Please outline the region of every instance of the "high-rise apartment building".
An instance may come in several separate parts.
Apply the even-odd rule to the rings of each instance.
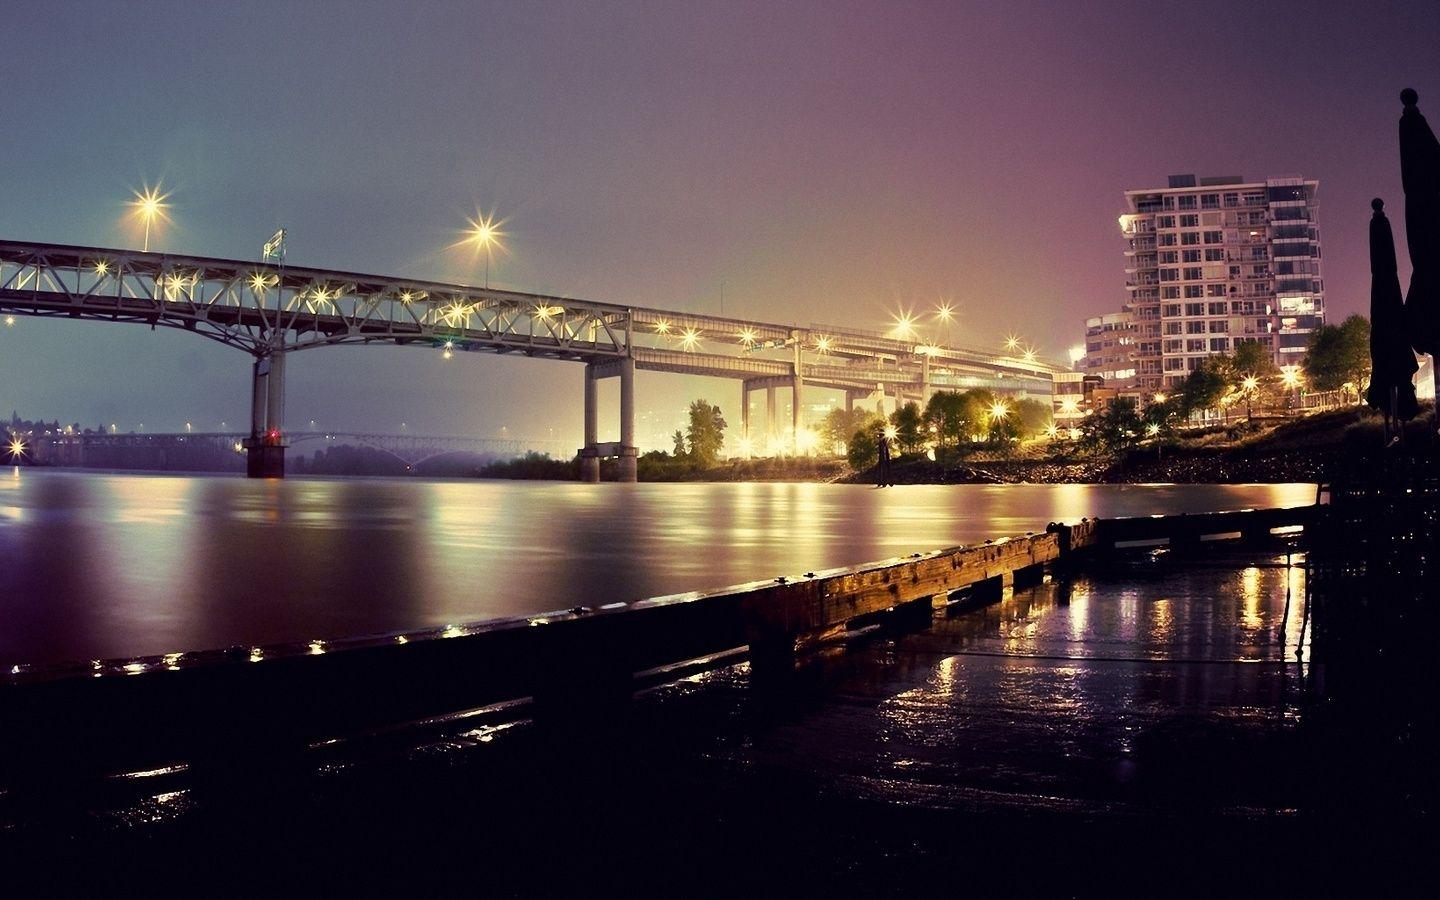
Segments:
[[[1310,335],[1324,320],[1324,296],[1316,199],[1318,181],[1290,177],[1248,182],[1239,177],[1170,176],[1167,188],[1126,191],[1127,212],[1119,218],[1125,245],[1127,302],[1109,329],[1126,350],[1106,345],[1106,317],[1087,323],[1086,373],[1115,372],[1114,379],[1147,393],[1174,388],[1209,355],[1230,352],[1243,341],[1257,341],[1269,348],[1278,366],[1299,364]],[[1133,382],[1118,375],[1132,366],[1116,366],[1116,355],[1133,357]]]

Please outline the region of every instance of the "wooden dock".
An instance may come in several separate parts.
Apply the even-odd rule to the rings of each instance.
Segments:
[[[515,700],[532,699],[539,709],[593,710],[633,695],[636,674],[746,648],[756,675],[784,670],[804,645],[890,610],[926,610],[946,605],[960,592],[977,599],[1000,598],[1006,585],[1040,581],[1049,565],[1072,566],[1118,545],[1160,542],[1182,548],[1210,539],[1264,540],[1277,529],[1302,530],[1313,524],[1321,506],[1188,515],[1097,520],[1051,525],[1045,532],[934,551],[842,569],[808,572],[727,588],[436,630],[362,638],[342,642],[244,648],[30,669],[15,666],[0,679],[0,787],[12,782],[15,773],[34,769],[115,771],[284,748]]]

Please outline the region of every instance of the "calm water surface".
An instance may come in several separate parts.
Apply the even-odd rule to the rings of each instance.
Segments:
[[[881,491],[866,486],[806,484],[603,484],[397,480],[319,480],[253,481],[241,478],[60,472],[21,469],[0,471],[0,664],[35,663],[363,635],[629,600],[859,563],[1034,530],[1050,521],[1307,504],[1315,499],[1312,485],[1037,485],[901,486]]]

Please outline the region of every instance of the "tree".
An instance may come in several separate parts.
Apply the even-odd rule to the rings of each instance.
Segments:
[[[874,412],[863,409],[854,409],[847,411],[841,408],[830,410],[821,423],[819,428],[822,446],[827,453],[840,453],[855,431],[872,423],[877,417]]]
[[[683,431],[677,429],[672,436],[674,444],[673,455],[677,458],[683,458],[686,454],[685,435]]]
[[[878,457],[877,427],[863,427],[855,431],[850,437],[847,443],[847,459],[852,469],[856,471],[862,471],[876,464]]]
[[[690,453],[701,466],[713,465],[719,454],[724,442],[724,430],[727,425],[719,408],[700,398],[689,405],[689,426],[686,435],[688,442]]]
[[[1183,383],[1180,391],[1181,413],[1187,417],[1196,412],[1217,408],[1221,400],[1230,390],[1233,377],[1230,371],[1230,359],[1220,356],[1203,358],[1200,363],[1189,375]]]
[[[891,423],[896,429],[896,439],[902,453],[916,453],[923,447],[924,441],[921,429],[922,423],[922,414],[918,404],[912,401],[898,408],[891,418]]]
[[[957,448],[968,435],[967,404],[962,394],[950,391],[940,391],[933,394],[927,403],[922,418],[926,426],[933,430],[937,445],[937,456],[944,452],[947,443]]]
[[[1031,437],[1044,433],[1052,421],[1052,410],[1049,404],[1043,403],[1032,398],[1023,398],[1015,403],[1011,409],[1010,415],[1020,438]]]
[[[1245,341],[1241,342],[1237,338],[1237,344],[1231,358],[1231,368],[1235,374],[1241,378],[1252,377],[1263,380],[1274,376],[1278,373],[1269,346],[1258,341]]]
[[[1362,393],[1369,376],[1371,362],[1369,353],[1370,323],[1364,316],[1352,315],[1338,325],[1322,325],[1312,333],[1302,365],[1307,381],[1315,390],[1326,391],[1347,388],[1358,394]]]
[[[1134,400],[1129,398],[1116,398],[1081,421],[1081,446],[1093,451],[1104,452],[1116,452],[1134,445],[1140,438],[1144,425]]]

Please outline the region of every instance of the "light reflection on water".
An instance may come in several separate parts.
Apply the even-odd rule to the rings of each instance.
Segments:
[[[420,480],[292,480],[272,482],[220,477],[173,477],[24,470],[0,486],[0,664],[155,654],[177,650],[333,639],[622,601],[870,561],[1043,528],[1051,520],[1308,504],[1315,494],[1309,485],[1196,486],[1044,485],[903,486],[882,491],[855,485],[787,484],[583,484]]]

